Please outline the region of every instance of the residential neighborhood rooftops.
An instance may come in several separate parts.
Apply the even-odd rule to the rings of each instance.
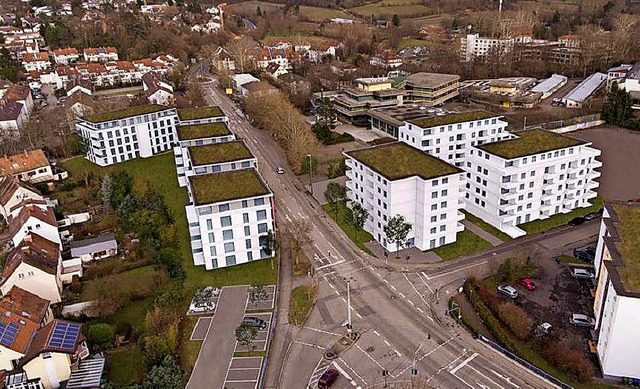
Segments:
[[[32,340],[27,353],[20,361],[19,366],[23,366],[27,363],[32,360],[43,352],[47,352],[73,354],[80,343],[84,341],[84,336],[81,330],[82,324],[56,319],[38,330]]]
[[[19,314],[25,317],[31,318],[34,322],[39,323],[43,320],[47,313],[50,303],[49,301],[38,296],[17,286],[13,286],[6,295],[0,298],[0,308],[3,308]]]
[[[524,131],[516,134],[517,138],[510,139],[484,144],[476,147],[489,153],[505,159],[512,159],[546,152],[585,144],[586,142],[563,135],[543,130],[538,129],[534,130]]]
[[[71,257],[79,257],[83,255],[114,249],[117,249],[117,242],[114,233],[106,233],[90,238],[77,241],[70,241]]]
[[[205,107],[200,107],[181,109],[178,110],[178,116],[180,120],[193,120],[209,118],[214,117],[221,117],[225,115],[221,109],[217,106],[207,106]]]
[[[195,205],[199,205],[208,204],[238,199],[248,198],[267,195],[271,193],[269,189],[258,174],[256,170],[252,168],[225,172],[193,176],[189,178],[190,183],[193,193]]]
[[[214,164],[254,158],[254,157],[243,141],[232,141],[199,146],[189,147],[188,149],[193,165],[197,166]]]
[[[40,148],[35,150],[27,151],[17,154],[0,158],[0,173],[17,174],[48,166],[49,166],[49,162],[43,151]]]
[[[17,312],[9,308],[0,307],[0,345],[4,346],[21,354],[25,353],[29,347],[34,334],[40,325],[26,316],[23,316],[21,312]]]
[[[346,152],[346,154],[354,158],[368,167],[390,180],[397,180],[417,176],[425,180],[458,173],[462,171],[458,168],[441,160],[412,147],[400,142],[396,142],[370,148]]]
[[[153,104],[151,105],[147,105],[131,107],[125,109],[107,112],[98,114],[90,115],[83,117],[83,119],[90,122],[97,123],[112,121],[126,118],[136,116],[153,113],[169,109],[173,109],[160,105]]]
[[[413,124],[422,128],[428,128],[438,126],[472,121],[498,117],[502,115],[492,113],[485,111],[469,111],[465,112],[449,113],[442,115],[437,114],[422,118],[410,120],[409,123]]]
[[[210,123],[194,125],[182,126],[177,127],[178,140],[189,140],[198,139],[230,135],[232,134],[225,122],[217,122],[213,123]]]
[[[640,293],[640,203],[609,203],[607,208],[614,211],[613,220],[614,231],[609,232],[615,235],[614,244],[616,250],[617,250],[622,263],[616,264],[616,268],[625,289],[632,292]]]

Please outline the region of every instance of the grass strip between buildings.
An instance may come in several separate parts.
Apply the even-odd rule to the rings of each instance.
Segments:
[[[457,234],[457,238],[456,242],[449,244],[430,250],[444,260],[449,260],[481,251],[493,247],[490,243],[470,231],[466,229],[465,230]]]
[[[362,250],[370,255],[375,257],[375,254],[365,246],[365,243],[373,241],[373,236],[364,230],[361,230],[356,233],[353,226],[349,225],[344,221],[343,216],[345,214],[347,206],[345,203],[338,203],[337,214],[334,213],[328,204],[322,205],[322,207],[328,215],[334,219],[334,220],[355,244]]]
[[[481,219],[466,211],[462,211],[466,214],[465,219],[475,225],[481,228],[490,234],[504,242],[507,242],[513,240],[510,236],[488,223]]]

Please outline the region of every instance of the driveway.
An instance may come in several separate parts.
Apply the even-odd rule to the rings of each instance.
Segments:
[[[225,287],[221,292],[216,311],[200,351],[196,364],[186,387],[190,389],[199,389],[222,388],[226,379],[227,369],[233,357],[236,342],[235,329],[241,322],[244,316],[248,295],[248,286],[237,286],[235,287]]]

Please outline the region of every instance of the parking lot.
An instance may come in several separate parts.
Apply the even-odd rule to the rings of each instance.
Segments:
[[[253,389],[257,388],[262,367],[263,357],[234,357],[229,366],[223,387],[226,389]]]
[[[252,302],[250,296],[249,298],[246,309],[247,312],[254,311],[273,310],[275,301],[275,292],[276,288],[275,285],[268,285],[263,287],[267,297]]]

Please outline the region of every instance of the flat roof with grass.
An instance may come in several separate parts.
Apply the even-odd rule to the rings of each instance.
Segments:
[[[269,189],[258,174],[256,170],[252,168],[204,175],[190,176],[189,181],[193,192],[195,205],[201,205],[215,203],[232,200],[248,198],[267,195],[271,193]]]
[[[194,166],[208,165],[247,159],[254,157],[243,141],[232,141],[207,145],[190,147],[188,149],[191,160]]]
[[[511,139],[488,143],[476,147],[489,153],[505,159],[512,159],[566,148],[585,144],[586,142],[559,134],[543,130],[531,130],[517,133],[518,138]]]
[[[458,168],[441,160],[412,147],[400,142],[399,142],[369,148],[347,152],[346,154],[354,158],[379,174],[390,180],[397,180],[415,176],[419,177],[426,180],[434,178],[458,173],[462,171]]]
[[[189,140],[207,138],[231,135],[232,133],[224,122],[217,122],[213,123],[199,124],[195,125],[179,126],[177,128],[178,140]]]
[[[207,118],[214,117],[221,117],[225,115],[221,109],[217,106],[207,106],[205,107],[200,107],[180,109],[178,111],[178,115],[180,120],[194,120]]]
[[[97,123],[112,121],[126,118],[136,116],[172,109],[172,108],[160,105],[154,105],[137,106],[119,110],[96,114],[92,115],[84,116],[83,119],[90,122]]]
[[[408,122],[422,128],[429,128],[439,126],[459,123],[485,119],[498,117],[503,115],[491,113],[486,111],[469,111],[465,112],[450,113],[440,116],[435,115],[417,119],[411,120]]]
[[[633,292],[640,292],[640,204],[628,205],[620,203],[611,204],[619,220],[615,225],[620,241],[615,243],[618,250],[624,266],[617,267],[621,279],[626,289]]]

